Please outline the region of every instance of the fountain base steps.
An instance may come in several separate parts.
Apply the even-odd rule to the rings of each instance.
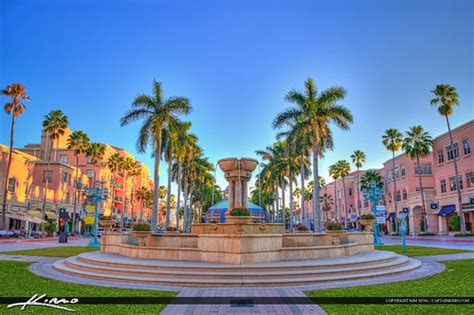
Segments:
[[[137,283],[158,284],[178,286],[217,287],[266,286],[291,286],[340,281],[384,277],[412,271],[421,266],[421,262],[391,252],[381,251],[360,252],[356,255],[314,260],[273,262],[250,264],[231,264],[203,262],[151,260],[132,258],[114,254],[99,252],[85,253],[55,262],[54,268],[67,274],[103,280]]]

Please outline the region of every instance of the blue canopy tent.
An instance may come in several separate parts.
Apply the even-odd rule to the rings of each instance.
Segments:
[[[225,213],[228,208],[228,200],[226,199],[217,203],[212,206],[205,212],[204,219],[205,223],[210,220],[215,220],[218,216],[220,224],[225,222]],[[248,208],[252,215],[263,215],[264,221],[267,222],[267,214],[263,208],[255,204],[248,200]]]

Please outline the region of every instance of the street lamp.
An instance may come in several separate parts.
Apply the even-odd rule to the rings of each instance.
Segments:
[[[86,196],[87,200],[95,202],[94,225],[94,236],[88,245],[90,247],[100,247],[100,243],[97,237],[98,223],[98,210],[100,201],[108,199],[108,188],[102,188],[101,182],[97,181],[94,187],[85,187],[84,189]]]
[[[382,184],[382,187],[378,187],[375,180],[372,180],[370,184],[370,188],[364,188],[363,190],[363,194],[364,200],[368,201],[372,201],[372,206],[374,218],[375,218],[373,230],[374,230],[374,245],[383,245],[382,241],[380,240],[376,213],[376,207],[378,203],[379,200],[383,199],[385,195],[384,187]]]

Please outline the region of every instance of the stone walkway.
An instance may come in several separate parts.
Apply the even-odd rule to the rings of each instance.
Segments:
[[[303,291],[366,285],[412,280],[436,274],[442,272],[445,267],[439,261],[467,259],[474,259],[474,253],[461,253],[459,254],[414,257],[422,262],[422,266],[414,271],[404,274],[374,279],[357,280],[322,284],[317,284],[294,287],[242,288],[184,288],[151,284],[141,284],[90,279],[69,275],[57,271],[51,266],[54,262],[63,258],[14,255],[0,255],[0,260],[12,260],[34,262],[29,269],[34,273],[41,276],[61,281],[90,285],[139,289],[179,291],[178,297],[224,297],[249,298],[244,300],[238,299],[228,304],[217,303],[213,304],[192,304],[188,305],[180,304],[169,304],[160,314],[253,314],[325,314],[324,310],[314,303],[296,304],[263,304],[253,303],[251,298],[266,297],[277,298],[293,297],[302,298],[306,297]]]

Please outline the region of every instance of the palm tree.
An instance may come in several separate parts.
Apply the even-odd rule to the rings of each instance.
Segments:
[[[342,196],[344,203],[344,225],[346,229],[347,227],[347,215],[348,217],[347,208],[347,204],[345,190],[345,177],[349,175],[350,173],[350,165],[347,161],[343,160],[339,160],[336,164],[336,168],[339,176],[342,180],[343,185]]]
[[[350,157],[351,157],[352,161],[352,162],[356,167],[357,171],[356,178],[357,203],[358,217],[360,217],[361,213],[360,192],[359,171],[360,169],[366,161],[366,156],[364,152],[360,150],[355,150]]]
[[[392,165],[391,176],[393,181],[394,193],[393,191],[394,197],[397,192],[396,183],[398,175],[398,171],[395,171],[395,153],[402,148],[403,141],[403,136],[397,129],[391,128],[393,129],[387,129],[382,137],[382,142],[386,149],[392,152]],[[394,198],[395,213],[398,213],[397,202],[396,198]]]
[[[328,221],[328,213],[334,203],[332,196],[327,193],[323,193],[323,194],[320,198],[320,203],[321,201],[323,211],[325,214],[325,218],[326,224]]]
[[[60,136],[64,135],[65,131],[68,126],[69,122],[68,117],[60,110],[52,110],[49,114],[45,116],[42,124],[44,132],[46,132],[51,143],[51,149],[54,148],[54,142],[59,140]],[[45,186],[43,199],[42,212],[42,218],[44,218],[44,214],[46,203],[46,199],[48,188],[49,179],[45,176]],[[50,160],[51,150],[46,150],[47,154],[47,171],[49,171]],[[55,160],[56,158],[56,152],[55,154]]]
[[[318,157],[322,152],[322,145],[326,139],[331,137],[329,124],[333,123],[338,127],[344,130],[349,130],[349,125],[353,119],[349,109],[337,103],[345,98],[346,91],[340,87],[332,87],[319,93],[312,79],[308,78],[305,83],[305,90],[302,92],[294,90],[289,91],[285,98],[289,102],[293,103],[297,106],[288,109],[278,115],[273,122],[273,127],[280,127],[288,124],[292,122],[297,122],[294,129],[296,134],[305,129],[304,133],[311,143],[311,149],[313,157],[313,181],[316,182],[319,174],[318,169]],[[315,186],[313,193],[313,210],[314,230],[317,232],[321,230],[321,213],[319,197],[319,187]]]
[[[334,186],[334,195],[336,199],[337,199],[337,187],[336,183],[338,178],[340,177],[339,174],[337,167],[337,164],[333,164],[329,166],[329,175],[332,177]],[[335,206],[336,222],[339,222],[340,218],[340,216],[338,212],[337,201],[337,200],[335,200],[334,205]]]
[[[147,203],[147,200],[150,193],[150,189],[144,186],[141,187],[136,190],[135,194],[137,199],[140,203],[141,206],[140,215],[139,221],[142,222],[143,214],[143,206],[144,208]]]
[[[23,85],[18,83],[15,83],[2,90],[2,94],[11,100],[5,104],[4,109],[7,114],[11,114],[12,116],[10,134],[10,143],[8,161],[5,175],[4,184],[4,190],[2,206],[2,229],[6,229],[6,202],[8,191],[8,183],[10,171],[13,149],[14,132],[15,122],[16,118],[27,108],[23,101],[26,100],[31,101],[30,97],[26,93],[26,91]]]
[[[460,104],[456,90],[456,88],[448,84],[438,84],[432,93],[436,96],[430,102],[431,106],[438,106],[438,113],[445,117],[446,122],[450,141],[450,147],[454,152],[454,142],[451,129],[449,120],[449,116],[453,113],[454,106],[458,105]],[[460,231],[463,235],[466,230],[466,224],[464,214],[462,208],[462,200],[460,183],[461,177],[459,174],[456,157],[454,155],[453,161],[455,173],[456,186],[458,201],[458,206],[460,218]]]
[[[79,154],[85,154],[89,143],[89,139],[86,133],[82,131],[78,130],[71,133],[67,141],[67,147],[69,150],[73,150],[74,154],[76,158],[76,172],[74,190],[74,206],[73,213],[74,213],[72,225],[72,230],[74,234],[76,231],[75,226],[76,220],[76,216],[77,200],[79,197],[78,193],[79,175]]]
[[[91,163],[93,166],[93,182],[89,184],[92,187],[94,187],[96,183],[96,167],[98,162],[102,160],[105,154],[105,145],[100,143],[94,142],[89,144],[88,148],[86,150],[86,156],[90,159]]]
[[[123,159],[119,152],[113,153],[115,154],[110,155],[106,162],[106,164],[108,168],[112,174],[111,187],[111,205],[112,215],[116,214],[115,213],[114,209],[115,199],[115,184],[114,178],[121,170],[121,166],[123,162]]]
[[[188,99],[181,97],[172,97],[164,100],[161,83],[153,80],[153,95],[140,94],[134,100],[132,104],[132,109],[123,116],[120,121],[122,126],[143,119],[144,121],[139,133],[137,141],[137,148],[139,152],[145,152],[148,145],[152,145],[154,160],[154,189],[152,219],[151,218],[152,231],[156,231],[157,226],[158,204],[158,192],[160,181],[160,162],[162,155],[162,132],[166,127],[179,125],[179,114],[188,114],[191,109],[190,103]]]
[[[379,173],[373,170],[368,170],[361,176],[360,181],[361,188],[364,189],[364,188],[369,189],[372,181],[376,181],[375,182],[378,187],[382,187],[383,183],[382,178]]]
[[[403,143],[403,148],[407,156],[417,161],[418,175],[420,190],[422,201],[422,208],[424,227],[425,231],[429,230],[428,229],[428,224],[425,201],[421,173],[420,157],[426,156],[430,153],[432,144],[432,138],[422,127],[421,125],[410,127],[409,131],[406,132],[406,136]]]
[[[133,172],[136,167],[136,162],[133,158],[129,157],[125,157],[120,165],[120,170],[123,174],[124,187],[123,188],[124,200],[123,211],[121,211],[121,228],[123,228],[124,224],[124,215],[127,210],[127,204],[126,199],[127,201],[127,195],[128,181],[132,176],[129,179],[128,176]],[[132,197],[131,199],[130,197],[130,203],[131,201]]]

